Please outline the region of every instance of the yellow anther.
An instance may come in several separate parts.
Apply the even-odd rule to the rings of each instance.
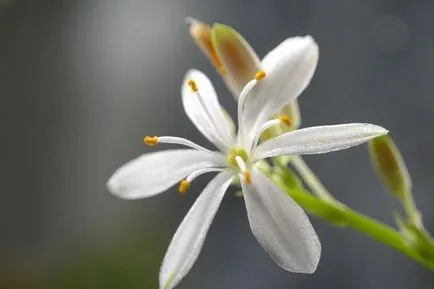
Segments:
[[[280,116],[279,118],[280,122],[284,124],[289,127],[291,127],[292,123],[289,117],[284,115],[285,116]]]
[[[187,83],[190,87],[193,92],[197,92],[198,90],[198,88],[196,82],[193,80],[189,80]]]
[[[152,146],[157,145],[159,142],[159,140],[157,136],[146,136],[144,139],[144,143],[147,145]]]
[[[186,180],[182,180],[179,185],[178,189],[179,193],[184,194],[186,193],[190,186],[190,183]]]
[[[260,70],[256,73],[255,78],[257,80],[263,80],[261,79],[265,78],[266,74],[264,70]]]
[[[245,171],[244,174],[244,178],[246,183],[249,184],[251,183],[251,175],[249,171]]]

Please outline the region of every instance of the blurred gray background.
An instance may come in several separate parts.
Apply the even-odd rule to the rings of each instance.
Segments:
[[[320,62],[312,83],[300,98],[303,126],[349,122],[371,122],[388,128],[402,151],[413,179],[416,201],[424,215],[426,226],[434,233],[434,163],[432,125],[434,121],[434,3],[430,0],[411,1],[339,0],[200,1],[196,0],[66,0],[36,1],[2,0],[0,7],[0,125],[1,131],[0,234],[0,288],[157,288],[158,270],[171,236],[209,177],[196,181],[187,195],[180,197],[175,188],[150,199],[128,201],[117,199],[106,191],[105,182],[117,167],[136,156],[154,150],[143,145],[143,136],[148,134],[185,136],[203,145],[210,146],[188,120],[181,106],[180,84],[187,68],[200,68],[211,77],[224,105],[234,112],[235,103],[217,74],[190,38],[184,16],[194,16],[208,23],[219,22],[233,26],[245,36],[261,57],[288,36],[311,34],[320,45]],[[319,219],[311,218],[323,244],[323,255],[317,272],[311,276],[283,272],[265,253],[250,232],[243,201],[230,192],[225,198],[197,263],[178,288],[247,288],[251,289],[320,288],[346,289],[387,288],[434,288],[434,274],[401,254],[353,230],[336,228]],[[321,179],[335,196],[351,207],[390,224],[398,204],[388,195],[372,170],[365,145],[342,152],[305,158]]]

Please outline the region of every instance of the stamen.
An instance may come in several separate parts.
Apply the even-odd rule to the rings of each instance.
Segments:
[[[249,170],[248,170],[246,165],[244,161],[240,156],[236,156],[235,159],[239,168],[243,174],[246,183],[249,184],[251,183],[251,175]]]
[[[179,193],[184,194],[186,193],[190,186],[190,182],[186,180],[182,180],[179,185],[178,189]]]
[[[261,79],[265,78],[266,74],[264,70],[260,70],[256,73],[255,78],[257,80],[263,80]]]
[[[193,92],[197,92],[198,90],[198,88],[196,82],[193,80],[189,80],[187,83],[190,87],[192,91]]]
[[[241,131],[242,125],[241,127],[242,119],[242,114],[246,97],[252,89],[257,83],[258,81],[255,79],[254,79],[250,81],[245,85],[240,94],[238,101],[237,113],[239,129],[239,135],[241,135]]]
[[[156,136],[145,136],[144,141],[145,144],[149,146],[153,146],[157,145],[160,141],[160,139]]]
[[[242,115],[244,107],[244,104],[246,97],[257,83],[264,78],[265,78],[266,74],[264,70],[259,70],[256,74],[254,78],[245,85],[240,94],[238,102],[238,112],[237,110],[238,118],[239,130],[239,134],[242,135],[241,132]]]
[[[270,120],[265,123],[260,127],[255,136],[251,149],[252,153],[258,144],[260,137],[264,131],[265,132],[268,129],[274,126],[280,125],[282,122],[279,117],[279,119],[276,119]]]
[[[183,194],[189,189],[191,182],[199,176],[206,173],[213,172],[219,172],[225,170],[222,168],[207,168],[203,169],[200,169],[195,171],[188,176],[183,180],[181,181],[179,185],[178,190],[181,194]]]
[[[263,133],[268,129],[274,126],[281,125],[279,124],[284,124],[290,127],[292,123],[289,117],[284,115],[285,116],[281,116],[277,119],[270,120],[262,125],[257,132],[253,141],[251,149],[252,153],[258,144],[260,138],[262,134]]]
[[[153,138],[157,138],[157,143],[177,144],[192,148],[197,150],[206,152],[210,153],[214,153],[213,152],[189,140],[184,138],[178,137],[167,136],[164,136],[160,137],[155,137]],[[145,138],[145,144],[146,142],[146,136]]]
[[[225,170],[222,168],[206,168],[204,169],[200,169],[195,171],[188,176],[185,180],[191,183],[192,181],[201,175],[206,173],[213,172],[219,172]]]

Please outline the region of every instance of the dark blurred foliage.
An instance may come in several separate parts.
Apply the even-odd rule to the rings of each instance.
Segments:
[[[430,132],[433,123],[434,61],[434,6],[431,0],[410,1],[342,0],[199,1],[195,0],[10,0],[0,2],[0,96],[1,161],[0,204],[0,288],[147,288],[157,288],[159,266],[171,237],[205,182],[206,177],[195,183],[187,196],[179,196],[174,189],[152,199],[132,201],[118,200],[106,191],[105,182],[114,170],[127,161],[151,149],[143,147],[142,138],[145,134],[180,135],[208,145],[187,119],[180,104],[180,84],[185,72],[192,67],[204,70],[212,79],[224,105],[233,113],[234,102],[217,75],[189,37],[183,18],[191,15],[207,22],[217,21],[236,27],[262,56],[288,36],[312,34],[320,46],[320,63],[312,83],[300,98],[304,126],[355,121],[372,122],[390,129],[407,162],[413,180],[416,199],[428,228],[434,233],[434,195],[432,191],[434,168],[434,138]],[[211,229],[202,253],[192,270],[178,288],[276,288],[346,288],[411,288],[428,289],[434,286],[434,274],[394,251],[356,232],[334,228],[321,220],[312,219],[323,245],[323,255],[317,272],[312,275],[300,275],[284,272],[273,263],[250,234],[242,200],[229,193]],[[365,147],[359,147],[345,152],[305,158],[335,197],[357,209],[392,225],[397,203],[387,195],[371,168]]]

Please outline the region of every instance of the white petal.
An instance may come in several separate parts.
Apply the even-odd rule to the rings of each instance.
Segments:
[[[187,115],[202,134],[211,142],[221,149],[226,148],[233,145],[234,141],[234,136],[232,135],[231,128],[223,111],[211,82],[205,74],[197,70],[189,70],[185,76],[182,88],[182,96],[184,108]],[[200,101],[199,96],[192,93],[191,89],[187,83],[190,80],[194,80],[196,83],[199,90],[199,93],[202,98],[203,102]],[[207,107],[204,110],[202,103]]]
[[[201,151],[189,149],[178,149],[176,150],[168,150],[145,154],[135,159],[124,165],[116,171],[108,181],[107,186],[110,192],[122,198],[131,199],[153,196],[166,190],[188,175],[197,170],[203,168],[223,166],[225,160],[222,156]]]
[[[252,175],[252,180],[251,184],[242,183],[243,193],[246,205],[250,226],[254,235],[262,246],[276,263],[285,270],[293,272],[306,273],[312,273],[315,271],[319,261],[321,252],[321,245],[317,236],[307,216],[301,207],[284,192],[274,183],[258,171],[254,171]]]
[[[281,155],[290,155],[317,154],[346,149],[366,142],[378,136],[388,133],[383,127],[371,124],[361,123],[344,124],[312,127],[301,129],[287,133],[273,139],[268,140],[257,147],[255,157],[259,159]]]
[[[243,117],[243,131],[249,134],[251,140],[256,129],[269,119],[273,114],[278,112],[281,108],[295,99],[306,87],[309,83],[313,75],[317,65],[319,54],[318,46],[311,36],[290,38],[284,41],[269,53],[265,57],[261,63],[262,68],[266,73],[266,77],[258,83],[246,99]]]
[[[170,289],[176,286],[181,280],[190,270],[197,258],[201,250],[209,228],[218,209],[224,195],[233,178],[232,172],[222,172],[215,177],[206,187],[197,199],[178,228],[174,236],[166,253],[160,272],[160,289]]]

